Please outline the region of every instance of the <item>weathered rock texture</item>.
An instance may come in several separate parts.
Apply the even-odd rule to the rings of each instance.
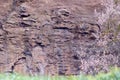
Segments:
[[[52,75],[57,74],[64,75],[75,74],[79,74],[82,72],[90,74],[95,74],[100,71],[108,71],[110,66],[116,66],[114,65],[120,66],[120,11],[120,7],[119,0],[0,0],[0,57],[0,72],[16,72],[24,74],[37,75],[51,74]]]

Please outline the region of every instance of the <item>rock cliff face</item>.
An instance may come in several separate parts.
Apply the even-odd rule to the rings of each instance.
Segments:
[[[80,74],[81,72],[89,74],[95,74],[100,71],[108,71],[110,66],[116,66],[114,65],[120,66],[120,11],[120,7],[119,0],[0,0],[0,57],[0,72],[16,72],[24,74],[36,75],[42,75],[49,74],[53,75],[57,74],[62,75],[76,74]]]

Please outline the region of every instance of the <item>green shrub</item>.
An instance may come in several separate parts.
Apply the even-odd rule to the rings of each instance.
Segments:
[[[0,76],[0,80],[120,80],[120,68],[119,70],[116,66],[115,68],[112,68],[110,72],[106,73],[100,73],[94,76],[90,75],[84,75],[82,74],[78,76],[72,76],[74,75],[68,76],[32,76],[34,77],[20,75],[16,74],[1,74]]]

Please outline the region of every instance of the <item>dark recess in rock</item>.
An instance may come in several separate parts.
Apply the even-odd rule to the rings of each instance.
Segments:
[[[93,37],[88,38],[91,40],[96,40],[96,37],[93,36]]]
[[[65,27],[56,27],[52,29],[60,29],[65,30],[69,30],[69,28]]]
[[[70,13],[65,11],[61,11],[61,14],[67,17],[71,14]]]
[[[46,46],[40,42],[38,42],[36,41],[37,46],[39,46],[43,48],[44,47]]]
[[[65,73],[61,71],[59,71],[59,75],[65,75]]]
[[[74,54],[73,59],[78,60],[79,60],[79,56],[77,55],[75,55]]]
[[[30,17],[29,16],[31,15],[27,13],[20,13],[20,18]]]
[[[2,27],[2,23],[0,21],[0,30]]]
[[[30,27],[31,25],[24,22],[20,22],[19,25],[22,27]]]
[[[27,49],[22,53],[26,56],[28,56],[32,57],[32,53]]]

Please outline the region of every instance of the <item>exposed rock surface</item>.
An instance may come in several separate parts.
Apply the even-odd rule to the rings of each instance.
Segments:
[[[95,74],[100,71],[108,71],[110,66],[114,66],[116,65],[120,67],[120,11],[119,0],[62,0],[0,0],[0,57],[0,72],[18,72],[18,73],[34,75],[36,74],[40,75],[49,74],[53,75],[56,74],[64,75],[73,74],[79,74],[82,72],[90,74]]]

